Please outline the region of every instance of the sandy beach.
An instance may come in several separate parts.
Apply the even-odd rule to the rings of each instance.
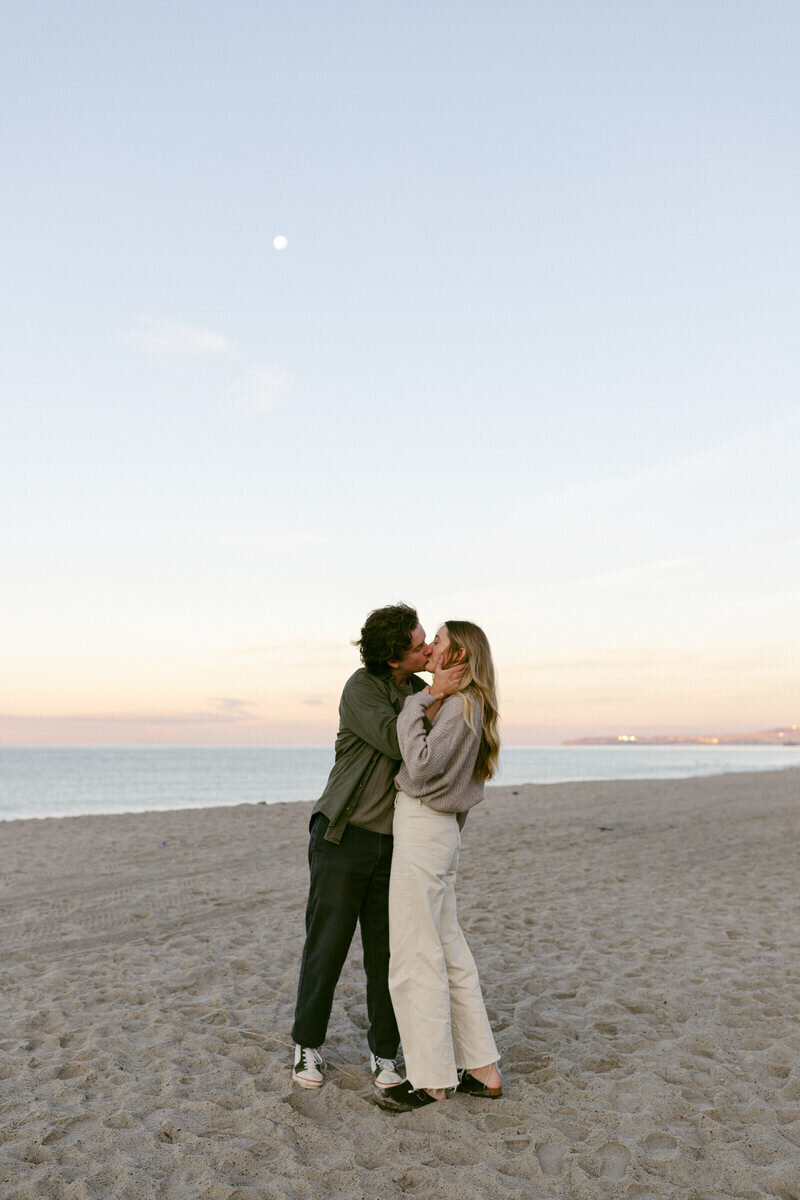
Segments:
[[[505,1095],[495,1102],[461,1096],[416,1112],[393,1116],[376,1108],[368,1069],[360,947],[355,944],[342,977],[326,1046],[329,1079],[319,1092],[292,1087],[289,1036],[303,930],[309,803],[6,823],[0,827],[0,976],[4,1012],[0,1030],[0,1195],[3,1200],[304,1200],[308,1197],[441,1199],[499,1197],[718,1200],[800,1197],[800,920],[797,861],[800,832],[800,771],[692,780],[546,785],[491,790],[464,830],[459,899],[461,920],[481,971],[487,1007],[501,1050]]]

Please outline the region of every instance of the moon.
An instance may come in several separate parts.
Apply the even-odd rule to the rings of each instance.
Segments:
[[[276,250],[284,250],[288,245],[288,239],[282,235],[277,235],[273,241],[273,245]]]

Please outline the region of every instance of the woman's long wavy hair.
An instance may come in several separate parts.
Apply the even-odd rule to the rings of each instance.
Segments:
[[[460,662],[464,667],[464,675],[461,687],[465,721],[474,730],[473,708],[468,697],[472,696],[479,702],[481,714],[481,740],[473,776],[475,780],[482,782],[490,780],[497,771],[500,743],[498,728],[498,709],[494,666],[488,640],[482,629],[471,622],[455,620],[445,621],[450,647],[443,666],[448,667]]]

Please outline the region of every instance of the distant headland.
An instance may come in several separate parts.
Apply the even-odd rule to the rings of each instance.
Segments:
[[[670,735],[658,736],[643,736],[629,733],[602,737],[588,737],[565,740],[562,745],[779,745],[796,746],[800,745],[800,725],[795,725],[751,733],[689,736]]]

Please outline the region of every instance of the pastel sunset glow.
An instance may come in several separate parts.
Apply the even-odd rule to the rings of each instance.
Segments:
[[[800,435],[798,72],[799,9],[790,3],[428,4],[175,5],[14,5],[4,31],[3,261],[0,475],[3,580],[0,745],[331,744],[342,683],[360,663],[352,644],[369,609],[400,600],[414,604],[429,635],[449,616],[480,622],[495,648],[506,742],[533,746],[591,734],[720,733],[763,729],[799,721]]]

